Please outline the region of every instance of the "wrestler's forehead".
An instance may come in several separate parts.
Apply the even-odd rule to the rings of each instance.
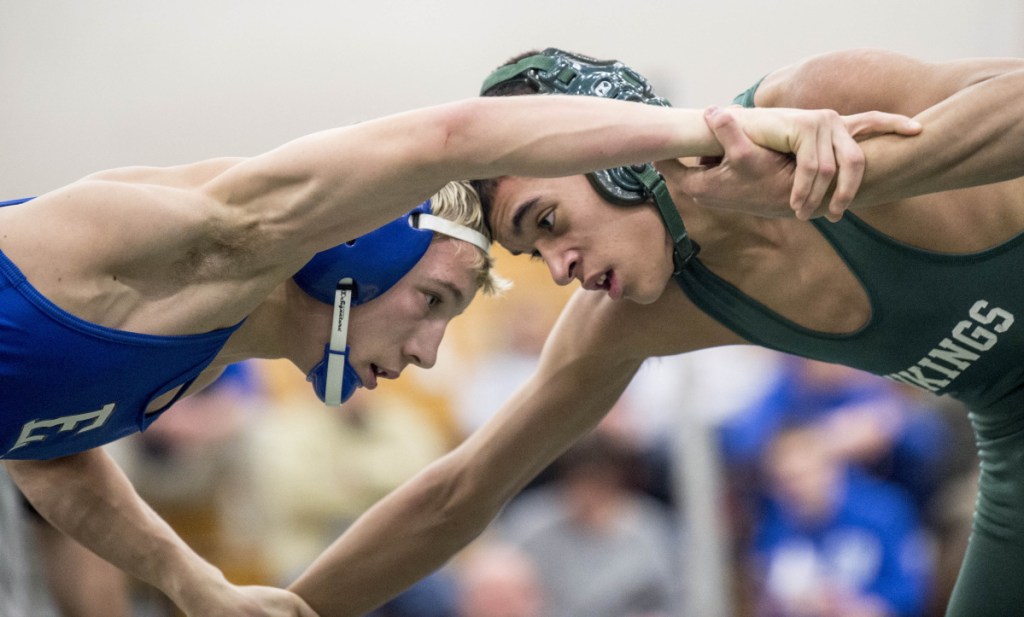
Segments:
[[[527,252],[530,248],[532,226],[528,224],[540,204],[543,194],[543,184],[537,179],[511,177],[502,180],[494,190],[489,222],[496,241],[513,253]]]
[[[477,247],[457,239],[443,238],[434,240],[423,257],[407,276],[408,282],[419,285],[429,285],[449,294],[455,303],[457,312],[462,312],[472,300],[478,288],[480,261]]]

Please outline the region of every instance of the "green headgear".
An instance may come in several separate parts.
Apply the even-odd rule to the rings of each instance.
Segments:
[[[641,75],[621,62],[613,60],[599,60],[549,47],[541,52],[495,70],[484,82],[481,91],[481,95],[500,94],[494,91],[508,84],[519,83],[528,84],[539,93],[595,96],[662,106],[670,106],[669,100],[656,96],[648,81]],[[676,272],[680,271],[700,249],[689,237],[662,176],[651,163],[594,172],[586,175],[595,189],[607,201],[621,206],[643,203],[653,198],[665,225],[675,244],[674,256]]]

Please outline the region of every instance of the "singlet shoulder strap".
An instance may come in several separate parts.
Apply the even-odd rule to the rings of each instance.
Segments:
[[[12,200],[0,201],[0,207],[16,205],[29,201],[35,197],[29,197],[25,198],[16,199]]]

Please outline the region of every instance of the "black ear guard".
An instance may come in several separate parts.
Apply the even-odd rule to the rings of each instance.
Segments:
[[[656,96],[648,81],[633,69],[616,60],[599,60],[549,47],[542,52],[495,70],[483,83],[480,94],[485,95],[499,86],[516,82],[528,84],[539,93],[595,96],[662,106],[670,106],[669,100]],[[650,162],[632,166],[599,171],[586,175],[594,188],[605,200],[618,205],[630,205],[644,203],[653,198],[675,244],[676,271],[681,270],[700,248],[690,240],[681,219],[661,176]]]

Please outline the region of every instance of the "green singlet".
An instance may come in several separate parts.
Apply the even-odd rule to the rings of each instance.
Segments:
[[[785,352],[857,368],[964,402],[971,410],[970,419],[976,435],[982,470],[970,544],[946,615],[953,617],[990,617],[1024,615],[1024,321],[1024,285],[1018,283],[1024,271],[1024,233],[994,248],[970,254],[948,255],[914,248],[883,235],[849,212],[837,224],[818,219],[812,222],[839,254],[867,292],[872,311],[868,322],[854,333],[826,334],[809,330],[777,314],[709,271],[696,259],[676,277],[680,287],[697,306],[750,342]],[[735,100],[750,107],[757,84]]]

